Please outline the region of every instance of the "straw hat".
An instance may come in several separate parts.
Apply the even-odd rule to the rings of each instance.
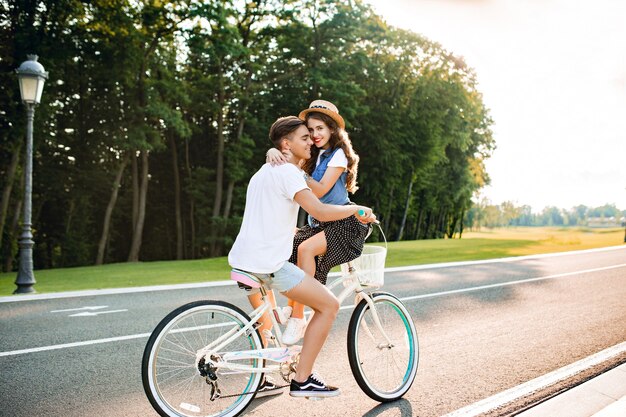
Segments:
[[[333,119],[337,124],[340,128],[345,129],[345,123],[343,118],[339,114],[337,107],[329,101],[321,100],[314,100],[309,106],[309,108],[304,110],[300,113],[298,117],[304,121],[307,114],[313,112],[317,112],[325,114]]]

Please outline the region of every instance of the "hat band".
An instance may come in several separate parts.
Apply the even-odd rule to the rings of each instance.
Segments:
[[[335,112],[335,111],[326,106],[320,105],[314,105],[316,106],[311,106],[310,109],[320,108],[328,110]]]

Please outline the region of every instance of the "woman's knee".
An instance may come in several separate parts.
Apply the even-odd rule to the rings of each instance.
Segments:
[[[312,245],[306,241],[304,241],[299,245],[297,250],[298,258],[315,256],[314,253]]]
[[[297,249],[298,256],[305,256],[312,257],[322,255],[326,252],[326,242],[323,232],[304,241],[298,245],[298,251]]]

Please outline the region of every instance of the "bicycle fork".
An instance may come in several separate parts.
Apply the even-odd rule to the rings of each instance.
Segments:
[[[361,300],[365,300],[368,305],[369,310],[372,316],[374,323],[384,339],[385,342],[377,343],[377,348],[381,350],[385,348],[390,349],[394,347],[394,346],[390,339],[387,335],[382,325],[372,297],[367,293],[363,291],[356,277],[351,278],[352,282],[347,285],[338,297],[340,303],[347,298],[347,296],[351,293],[356,291],[355,306],[358,305]],[[373,342],[376,342],[376,338],[365,321],[363,320],[361,324],[367,335],[371,338]],[[331,284],[331,288],[342,281],[339,280]]]
[[[362,297],[367,303],[374,322],[379,331],[386,342],[382,342],[377,344],[377,348],[380,350],[385,349],[390,349],[394,347],[394,345],[389,338],[384,330],[377,312],[374,306],[374,302],[370,296],[366,294],[363,294]],[[376,338],[369,328],[369,327],[364,319],[361,323],[363,328],[368,335],[372,340],[372,341],[376,342]]]

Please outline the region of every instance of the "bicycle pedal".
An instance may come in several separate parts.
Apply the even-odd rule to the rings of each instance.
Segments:
[[[263,334],[268,343],[272,343],[275,347],[280,347],[276,338],[271,331],[272,330],[267,329],[263,329]]]

